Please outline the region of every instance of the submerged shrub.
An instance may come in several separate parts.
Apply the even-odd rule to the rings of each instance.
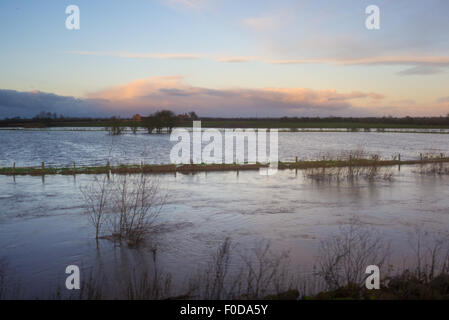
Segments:
[[[120,241],[125,240],[130,245],[136,245],[143,240],[155,226],[155,223],[162,209],[165,202],[165,197],[160,190],[158,181],[150,178],[146,175],[134,176],[123,176],[113,177],[110,181],[105,177],[101,180],[97,178],[89,185],[81,189],[85,203],[85,209],[93,226],[95,227],[96,239],[100,238],[107,238]],[[110,233],[105,235],[106,230]]]
[[[113,208],[111,223],[113,237],[120,240],[127,240],[129,244],[137,244],[143,240],[155,223],[165,202],[165,197],[160,193],[158,181],[153,180],[144,174],[138,177],[134,177],[126,176],[119,176],[114,183],[112,190],[112,197],[111,197]]]
[[[276,255],[271,249],[270,242],[264,241],[256,245],[254,249],[244,252],[240,252],[239,257],[232,253],[231,239],[227,238],[217,250],[205,270],[199,270],[199,274],[190,279],[186,297],[197,299],[263,299],[267,298],[274,299],[279,295],[289,292],[290,298],[295,290],[293,282],[293,278],[288,270],[289,264],[288,255],[285,251]],[[238,261],[241,266],[240,268],[231,270],[230,266]]]
[[[110,135],[121,135],[124,131],[125,129],[121,124],[120,120],[115,117],[112,117],[111,120],[106,127],[106,129]]]
[[[422,165],[420,165],[419,169],[414,171],[414,172],[419,174],[422,175],[427,175],[436,176],[449,175],[449,166],[447,163],[439,162],[432,162]]]
[[[324,168],[308,168],[302,171],[305,178],[319,182],[331,182],[352,181],[360,179],[364,179],[368,181],[385,180],[390,182],[393,178],[393,173],[391,169],[386,167],[381,167],[374,165],[369,166],[351,166]]]
[[[390,167],[379,166],[380,156],[376,154],[371,154],[361,149],[355,149],[357,150],[341,151],[336,153],[329,152],[321,155],[320,157],[324,163],[322,167],[308,168],[302,171],[305,178],[320,182],[328,182],[353,181],[361,178],[369,181],[382,180],[386,180],[391,181],[393,178],[393,173]],[[330,166],[326,167],[327,163]]]
[[[386,262],[389,252],[389,244],[384,241],[380,235],[363,226],[359,220],[352,219],[347,226],[343,226],[338,234],[322,241],[317,262],[316,273],[324,282],[329,290],[334,290],[348,286],[354,286],[363,287],[366,277],[365,270],[368,265],[375,265],[381,268]]]
[[[139,127],[138,123],[134,122],[132,124],[131,122],[130,129],[133,134],[136,134],[139,128]]]
[[[89,218],[92,225],[94,226],[95,230],[96,239],[98,239],[104,223],[104,216],[107,210],[107,206],[109,201],[109,187],[108,182],[106,176],[102,179],[98,179],[98,177],[95,177],[93,182],[89,185],[81,188],[82,195],[85,202],[85,210]]]

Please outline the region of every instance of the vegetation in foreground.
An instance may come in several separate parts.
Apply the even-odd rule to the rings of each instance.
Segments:
[[[449,257],[448,234],[440,234],[432,235],[417,228],[410,240],[411,248],[413,252],[413,258],[409,266],[401,271],[394,272],[392,265],[389,271],[382,279],[379,290],[369,290],[363,285],[364,278],[356,276],[358,268],[360,262],[365,263],[369,261],[378,261],[379,267],[386,264],[387,250],[388,246],[381,237],[373,238],[373,233],[366,230],[359,234],[362,229],[356,228],[349,232],[344,232],[339,236],[326,240],[324,254],[320,259],[325,261],[325,265],[320,265],[320,270],[327,284],[326,289],[318,293],[302,298],[311,299],[365,299],[372,300],[376,299],[393,300],[434,300],[449,299]],[[366,251],[361,249],[371,249],[377,257],[367,259]]]
[[[129,299],[133,300],[150,299],[191,300],[228,299],[303,300],[342,299],[346,300],[375,299],[401,300],[408,299],[449,299],[449,243],[447,234],[432,235],[416,230],[410,238],[411,249],[413,253],[405,266],[396,270],[389,264],[390,252],[390,243],[378,232],[356,220],[350,220],[348,224],[342,225],[339,232],[322,240],[318,257],[311,273],[300,273],[297,266],[291,266],[288,252],[279,252],[272,249],[270,242],[261,240],[249,251],[239,250],[237,245],[227,237],[210,257],[206,266],[191,272],[184,283],[173,283],[171,274],[163,271],[159,265],[157,248],[152,247],[149,239],[150,250],[146,252],[147,259],[137,265],[130,261],[130,266],[126,268],[120,267],[116,273],[105,272],[102,265],[97,266],[88,277],[82,279],[81,290],[69,293],[62,289],[58,289],[51,295],[50,299]],[[366,276],[365,271],[366,265],[379,265],[381,272],[380,290],[368,290],[365,286]],[[3,294],[3,298],[12,298],[9,291],[8,282],[4,281],[0,290]],[[1,270],[6,277],[8,273]]]

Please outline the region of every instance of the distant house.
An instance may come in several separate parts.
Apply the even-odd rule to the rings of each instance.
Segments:
[[[186,113],[182,114],[179,114],[178,117],[179,119],[184,120],[189,120],[190,118],[188,114]]]
[[[132,118],[133,121],[140,121],[138,122],[142,121],[142,118],[140,114],[135,114]]]

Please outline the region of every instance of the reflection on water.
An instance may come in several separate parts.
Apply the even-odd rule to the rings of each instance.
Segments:
[[[206,266],[212,253],[227,237],[231,238],[237,250],[243,251],[251,249],[263,240],[270,240],[274,252],[289,251],[292,264],[310,271],[316,257],[320,240],[337,231],[339,225],[357,216],[365,225],[381,231],[385,238],[390,239],[398,263],[408,244],[408,235],[417,225],[426,231],[446,230],[449,222],[449,176],[423,176],[412,173],[410,167],[402,167],[400,173],[395,167],[393,181],[321,183],[305,180],[300,171],[288,170],[278,172],[275,176],[262,176],[255,172],[233,172],[201,173],[193,175],[163,175],[157,176],[169,196],[167,203],[160,217],[162,227],[151,238],[151,242],[139,249],[128,249],[104,240],[96,247],[95,232],[84,213],[80,187],[91,182],[94,176],[47,176],[44,184],[40,177],[0,177],[0,257],[7,257],[8,267],[15,283],[20,283],[23,296],[47,296],[55,290],[48,284],[63,286],[66,265],[77,264],[87,273],[92,268],[102,264],[105,275],[122,266],[137,266],[141,264],[139,259],[151,259],[153,251],[157,247],[159,265],[164,271],[173,275],[173,283],[182,283],[195,271]]]

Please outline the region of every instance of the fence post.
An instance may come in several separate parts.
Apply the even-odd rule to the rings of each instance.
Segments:
[[[399,152],[398,159],[400,163],[401,161],[401,154]]]
[[[43,161],[42,161],[41,165],[41,169],[44,170],[45,170],[45,165]]]
[[[298,163],[298,156],[296,156],[296,158],[295,162]]]
[[[111,174],[110,167],[110,163],[108,159],[106,166],[107,166],[107,175],[108,181],[110,178],[110,172]]]
[[[14,161],[13,166],[13,174],[15,174],[16,163]]]
[[[420,155],[420,160],[423,161],[423,156],[421,152]]]
[[[73,171],[75,175],[76,172],[76,163],[74,160],[73,165]]]

